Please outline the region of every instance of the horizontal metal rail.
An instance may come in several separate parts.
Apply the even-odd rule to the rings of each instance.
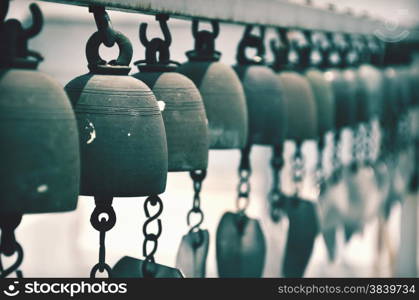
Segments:
[[[86,6],[104,6],[108,9],[112,9],[150,14],[164,13],[169,14],[174,17],[188,18],[212,19],[226,22],[248,24],[256,24],[276,27],[299,28],[327,31],[337,31],[353,33],[373,33],[383,27],[383,22],[364,17],[351,15],[346,13],[341,13],[308,5],[303,5],[281,0],[42,0],[44,1]]]

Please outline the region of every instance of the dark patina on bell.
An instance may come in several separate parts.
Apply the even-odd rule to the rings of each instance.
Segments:
[[[242,82],[245,93],[247,105],[249,122],[248,139],[248,144],[273,145],[278,145],[284,142],[286,131],[286,116],[285,107],[282,97],[282,88],[280,82],[275,74],[271,69],[264,65],[264,60],[265,48],[263,42],[265,29],[261,27],[261,36],[251,35],[252,26],[246,27],[244,35],[238,46],[237,59],[237,64],[234,68]],[[257,55],[250,59],[245,56],[245,51],[249,48],[257,48]]]
[[[70,102],[63,89],[53,78],[37,71],[37,66],[42,57],[37,53],[27,49],[27,41],[39,33],[42,26],[42,15],[37,5],[33,4],[30,6],[34,21],[33,26],[25,30],[18,20],[12,19],[0,25],[0,156],[0,214],[16,214],[58,212],[75,210],[79,189],[79,181],[80,167],[78,137],[76,121]]]
[[[238,77],[232,68],[219,62],[220,53],[215,50],[215,40],[219,31],[218,22],[212,21],[213,32],[203,31],[198,31],[198,21],[194,20],[192,30],[196,40],[195,45],[195,50],[186,53],[190,61],[178,67],[177,71],[185,75],[192,80],[199,90],[203,100],[208,121],[209,131],[209,141],[210,149],[230,149],[243,148],[247,141],[247,110],[243,88]]]
[[[161,113],[153,93],[144,83],[128,75],[130,70],[128,66],[132,57],[132,47],[128,39],[119,32],[115,32],[115,40],[120,50],[118,58],[108,64],[99,57],[98,50],[102,41],[99,32],[95,32],[90,38],[87,44],[86,51],[90,72],[74,79],[67,84],[65,88],[73,105],[77,117],[80,136],[81,166],[81,194],[86,195],[124,197],[143,196],[162,193],[165,189],[167,172],[167,146],[165,130]]]
[[[158,15],[160,25],[165,36],[165,40],[156,37],[149,42],[146,36],[146,32],[147,24],[141,24],[140,31],[140,39],[146,48],[146,60],[136,62],[139,68],[140,72],[133,76],[146,84],[153,92],[159,104],[163,118],[166,132],[168,152],[168,171],[188,171],[206,169],[208,164],[208,150],[209,146],[208,127],[208,123],[203,102],[199,91],[191,80],[182,74],[174,72],[177,66],[175,62],[170,61],[170,57],[169,48],[171,41],[170,33],[168,29],[166,21],[168,17],[164,15]],[[159,53],[159,60],[157,60],[157,53]]]

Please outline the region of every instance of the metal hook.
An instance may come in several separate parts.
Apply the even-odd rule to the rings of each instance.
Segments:
[[[10,0],[3,0],[1,1],[0,2],[0,25],[4,23],[6,17],[8,12]]]
[[[190,60],[197,61],[217,61],[220,59],[221,53],[215,50],[215,40],[219,33],[219,25],[218,21],[211,21],[212,31],[204,30],[199,31],[199,20],[195,19],[192,22],[192,34],[195,40],[194,50],[186,52],[186,54]]]
[[[157,65],[161,65],[160,68],[166,65],[167,68],[171,68],[174,66],[167,66],[171,63],[178,65],[178,63],[170,61],[170,56],[169,47],[171,44],[172,40],[170,32],[167,23],[169,16],[165,14],[156,15],[156,20],[159,21],[160,27],[164,37],[164,39],[158,38],[153,38],[150,42],[147,36],[147,23],[140,23],[139,33],[139,37],[141,42],[146,49],[146,59],[135,62],[135,64],[139,66],[139,68],[145,71],[151,67],[151,70],[155,70]],[[160,54],[157,60],[157,53]],[[145,66],[143,65],[145,62]]]
[[[102,41],[102,42],[105,46],[110,47],[114,46],[115,42],[116,42],[115,35],[115,31],[112,27],[111,23],[110,18],[105,9],[105,7],[99,6],[90,6],[89,8],[89,12],[93,13],[95,21],[98,31],[100,34]]]
[[[218,37],[219,33],[219,22],[214,20],[211,21],[212,32],[205,30],[199,31],[199,21],[198,19],[194,19],[192,23],[192,33],[194,38],[197,39],[199,34],[199,33],[206,32],[211,34],[214,39]]]
[[[23,38],[28,39],[32,38],[38,34],[39,34],[42,28],[43,24],[43,18],[42,13],[39,7],[36,3],[32,3],[29,7],[32,17],[32,24],[29,28],[25,29],[24,28]]]
[[[260,32],[259,36],[252,34],[251,33],[253,29],[253,25],[247,25],[244,32],[243,36],[238,46],[237,56],[236,56],[238,63],[243,65],[246,64],[264,64],[265,47],[264,45],[265,29],[264,25],[259,27]],[[250,59],[246,57],[245,52],[247,48],[256,48],[258,54]]]

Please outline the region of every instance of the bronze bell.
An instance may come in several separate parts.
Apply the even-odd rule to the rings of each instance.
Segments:
[[[42,56],[35,52],[27,49],[27,41],[39,33],[42,27],[42,17],[40,9],[35,3],[30,6],[34,21],[32,27],[26,29],[22,28],[20,22],[14,19],[9,20],[4,23],[0,19],[0,138],[1,142],[0,151],[1,164],[0,177],[0,214],[16,214],[70,211],[76,208],[79,185],[79,176],[80,170],[78,136],[76,121],[68,98],[60,85],[52,78],[36,70]]]
[[[175,62],[170,61],[169,47],[171,43],[171,36],[166,22],[168,18],[166,15],[158,15],[157,17],[166,40],[156,38],[148,41],[146,34],[147,24],[143,23],[140,28],[140,39],[146,49],[146,60],[136,62],[139,68],[140,72],[132,76],[142,81],[152,90],[160,106],[165,126],[167,140],[168,154],[168,171],[188,171],[206,169],[208,164],[208,150],[209,146],[207,122],[204,105],[199,91],[191,80],[182,74],[174,72],[177,66]],[[157,51],[159,54],[159,60],[157,60]]]
[[[276,60],[272,66],[275,71],[280,72],[276,75],[279,80],[282,87],[282,93],[285,104],[287,117],[287,129],[286,138],[290,140],[294,140],[297,144],[301,144],[305,140],[318,139],[317,116],[317,112],[316,103],[312,89],[308,80],[303,74],[299,72],[299,67],[293,62],[289,60],[292,55],[298,56],[296,43],[289,41],[286,29],[278,29],[278,34],[280,41],[280,46],[276,45],[275,40],[271,40],[271,48]]]
[[[130,70],[128,66],[132,57],[132,47],[130,42],[122,33],[115,31],[114,37],[120,51],[117,59],[108,63],[100,58],[98,50],[102,42],[101,33],[98,31],[90,37],[86,47],[86,54],[89,65],[90,72],[74,79],[67,84],[65,88],[73,105],[77,117],[80,136],[81,166],[81,194],[92,196],[130,197],[152,195],[164,192],[166,183],[167,169],[167,147],[165,130],[161,113],[154,95],[146,84],[128,75]]]
[[[232,68],[219,62],[220,54],[215,48],[215,40],[219,31],[219,26],[216,21],[212,21],[213,32],[205,31],[198,31],[198,20],[193,20],[192,30],[195,40],[195,50],[186,53],[190,61],[178,67],[177,71],[187,76],[193,81],[200,91],[204,104],[208,120],[209,132],[209,143],[210,149],[228,149],[243,148],[247,141],[247,110],[243,88],[238,77]]]
[[[285,108],[282,97],[282,87],[276,75],[271,69],[264,65],[264,57],[265,51],[264,42],[265,28],[261,27],[261,36],[251,35],[252,27],[250,25],[246,27],[244,35],[238,46],[237,59],[237,64],[234,68],[242,82],[245,93],[247,105],[249,123],[248,144],[273,145],[278,145],[282,144],[285,138],[287,122]],[[249,48],[257,48],[257,55],[250,59],[245,56],[245,51]]]

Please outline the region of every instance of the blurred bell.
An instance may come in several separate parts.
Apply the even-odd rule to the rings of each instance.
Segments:
[[[198,20],[193,20],[192,30],[195,40],[195,49],[186,53],[190,61],[178,67],[177,71],[185,75],[193,81],[200,91],[205,107],[209,129],[209,143],[210,149],[230,149],[243,148],[247,141],[247,110],[243,88],[238,77],[232,68],[219,62],[220,54],[215,48],[215,40],[219,31],[219,26],[216,21],[212,21],[213,32],[205,31],[198,31]]]
[[[168,171],[188,171],[206,169],[208,162],[208,150],[209,146],[207,122],[204,105],[199,91],[191,80],[185,76],[173,71],[177,68],[177,63],[170,61],[170,57],[169,48],[171,41],[170,33],[166,22],[168,17],[164,15],[158,15],[160,25],[165,36],[165,40],[158,38],[148,41],[146,34],[147,24],[143,23],[140,28],[140,39],[146,49],[146,60],[136,62],[139,68],[140,72],[133,76],[146,84],[153,92],[159,104],[165,126],[167,140],[168,154]],[[159,60],[157,60],[157,53],[159,53]]]

